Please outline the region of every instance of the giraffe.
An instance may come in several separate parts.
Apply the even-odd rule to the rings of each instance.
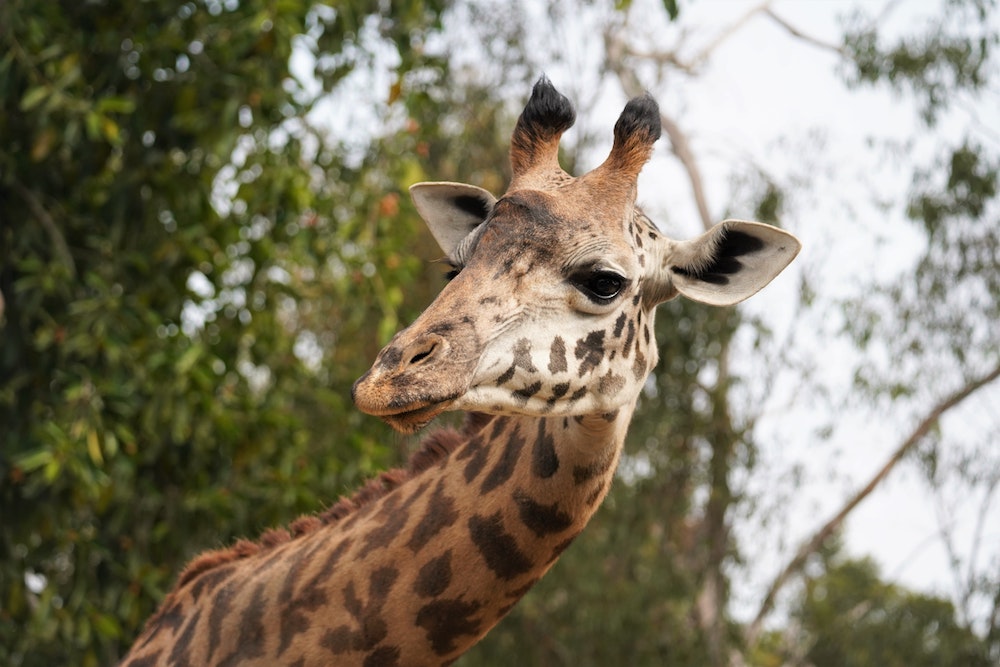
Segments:
[[[273,665],[404,666],[449,665],[482,638],[557,560],[594,514],[611,485],[639,393],[658,358],[652,323],[656,305],[679,295],[714,305],[731,305],[759,291],[793,259],[801,246],[792,234],[760,223],[728,220],[690,241],[674,241],[663,236],[635,204],[637,177],[661,131],[657,103],[648,95],[629,101],[616,124],[609,157],[591,172],[573,178],[558,165],[558,140],[576,119],[572,105],[544,77],[537,82],[512,134],[510,153],[513,179],[501,199],[473,185],[423,182],[410,188],[415,205],[446,255],[454,276],[431,305],[408,327],[397,333],[351,390],[357,407],[405,433],[415,432],[447,409],[467,412],[462,429],[442,429],[427,435],[406,469],[382,473],[349,499],[252,540],[197,556],[184,571],[121,664],[130,667],[158,665]]]

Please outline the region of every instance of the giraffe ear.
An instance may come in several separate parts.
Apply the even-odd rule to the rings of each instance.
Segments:
[[[412,185],[409,190],[417,210],[428,226],[437,243],[449,257],[462,240],[486,219],[497,200],[491,193],[481,188],[466,184],[446,182],[425,182]]]
[[[702,236],[689,241],[671,242],[662,267],[667,279],[658,281],[661,285],[670,284],[660,298],[665,301],[678,293],[693,300],[713,305],[725,306],[739,303],[759,291],[784,269],[799,252],[801,245],[795,236],[785,231],[766,224],[735,220],[728,220],[716,225]]]

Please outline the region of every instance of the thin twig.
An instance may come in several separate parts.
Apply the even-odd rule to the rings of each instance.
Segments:
[[[793,36],[807,43],[820,48],[831,51],[843,57],[847,57],[844,49],[839,45],[824,41],[807,34],[803,32],[779,16],[770,7],[766,6],[761,10],[775,22]]]
[[[969,383],[940,402],[931,409],[867,484],[852,496],[844,506],[800,547],[794,556],[771,584],[754,619],[746,629],[746,644],[751,647],[760,635],[764,620],[773,609],[778,592],[802,569],[809,555],[815,553],[842,524],[850,512],[868,496],[886,477],[907,453],[928,434],[945,413],[958,405],[975,392],[1000,377],[1000,365],[987,374]]]
[[[879,13],[874,22],[875,24],[880,23],[887,19],[890,14],[902,3],[901,0],[889,0]]]
[[[967,609],[969,591],[962,592],[965,588],[958,553],[955,543],[954,526],[952,521],[948,521],[946,517],[951,514],[945,506],[945,499],[939,494],[935,499],[935,510],[937,515],[938,529],[937,533],[945,551],[949,564],[954,587],[962,599],[958,613],[962,616]]]
[[[697,72],[695,65],[680,59],[676,52],[672,51],[640,51],[626,45],[625,50],[626,55],[654,63],[660,66],[669,65],[678,70],[690,75],[695,75]]]
[[[717,35],[715,39],[701,50],[695,57],[691,59],[689,66],[692,70],[698,67],[706,61],[710,56],[712,52],[744,26],[747,22],[757,14],[761,12],[769,12],[770,0],[766,1],[750,9],[742,16]]]
[[[72,255],[63,235],[59,229],[57,224],[32,191],[16,180],[12,186],[26,203],[31,212],[45,230],[49,237],[57,257],[67,268],[71,277],[76,277],[76,268]]]
[[[998,479],[994,479],[987,487],[981,505],[973,532],[973,539],[969,554],[965,584],[965,590],[962,596],[962,607],[961,612],[967,625],[971,625],[972,619],[972,612],[970,608],[970,601],[972,597],[976,579],[976,562],[982,546],[982,538],[987,526],[987,518],[992,516],[989,512],[994,493],[998,490]]]

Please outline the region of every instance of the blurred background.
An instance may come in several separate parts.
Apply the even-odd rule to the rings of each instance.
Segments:
[[[562,162],[571,174],[591,169],[606,156],[615,119],[628,98],[648,89],[660,102],[665,133],[640,181],[639,202],[665,233],[683,239],[728,216],[778,223],[803,239],[803,254],[769,288],[740,308],[715,309],[679,300],[660,306],[657,330],[661,361],[643,392],[616,485],[591,525],[550,573],[460,665],[973,666],[1000,664],[1000,90],[998,9],[994,0],[616,0],[336,0],[332,6],[301,0],[248,0],[48,2],[1,0],[0,22],[0,665],[111,665],[122,655],[190,556],[328,506],[375,471],[402,462],[415,443],[352,408],[349,388],[392,334],[414,318],[444,283],[440,253],[409,202],[406,187],[421,180],[462,180],[502,194],[509,175],[506,153],[511,128],[535,81],[543,72],[577,105],[578,122],[563,139]]]

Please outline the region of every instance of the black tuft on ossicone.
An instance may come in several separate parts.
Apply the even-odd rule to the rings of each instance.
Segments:
[[[563,95],[557,91],[547,77],[543,75],[533,86],[532,94],[519,120],[519,124],[543,137],[547,138],[563,132],[574,124],[576,116],[575,111],[570,101]]]
[[[623,142],[630,138],[638,139],[642,144],[652,144],[660,137],[661,129],[661,122],[658,105],[654,98],[648,93],[629,101],[615,125],[614,134],[616,142]]]
[[[532,95],[518,119],[511,140],[511,163],[515,175],[526,172],[540,162],[547,162],[551,165],[557,162],[558,138],[575,122],[575,111],[568,99],[557,91],[546,77],[542,76],[533,88]]]

